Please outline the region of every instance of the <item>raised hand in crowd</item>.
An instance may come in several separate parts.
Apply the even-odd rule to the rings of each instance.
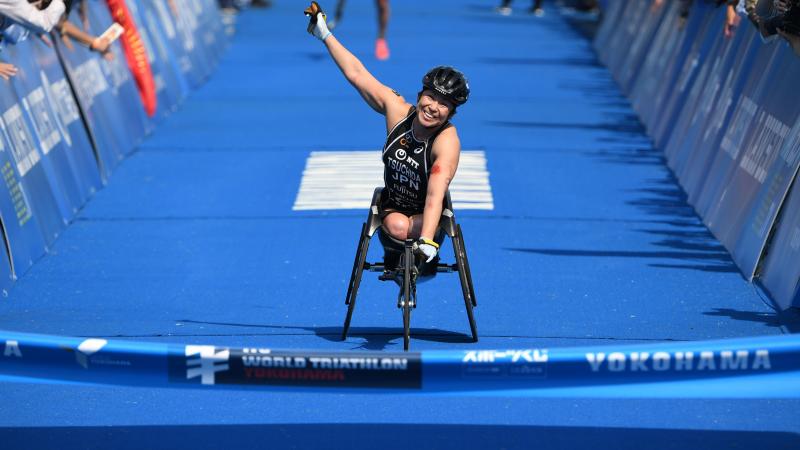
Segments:
[[[0,62],[0,76],[5,80],[9,80],[13,76],[17,75],[17,69],[14,65],[4,62]]]

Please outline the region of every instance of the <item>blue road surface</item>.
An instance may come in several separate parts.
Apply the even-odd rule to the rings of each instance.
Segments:
[[[703,225],[606,69],[597,62],[589,41],[549,2],[543,19],[517,12],[505,18],[494,13],[494,2],[404,0],[393,3],[388,38],[392,56],[386,63],[374,59],[375,13],[372,2],[350,2],[335,35],[382,81],[413,102],[423,74],[437,64],[455,65],[468,75],[473,95],[454,117],[463,149],[485,152],[494,209],[455,211],[464,231],[478,305],[475,311],[480,341],[472,344],[457,275],[445,274],[419,286],[419,301],[412,318],[412,351],[642,344],[783,335],[800,331],[797,313],[776,313],[766,295],[744,279],[727,253]],[[302,2],[278,1],[269,9],[247,10],[239,15],[236,34],[216,73],[126,159],[53,245],[0,302],[0,329],[7,331],[163,343],[343,351],[402,351],[402,317],[396,306],[397,287],[365,272],[348,340],[339,340],[346,309],[344,301],[359,230],[368,209],[293,210],[311,151],[377,151],[384,143],[383,117],[374,113],[345,81],[321,44],[307,34]],[[276,448],[579,448],[800,448],[797,393],[781,398],[706,398],[702,392],[659,396],[647,389],[621,397],[598,390],[558,391],[531,397],[511,393],[404,395],[209,390],[56,384],[7,379],[0,384],[0,438],[4,448],[181,448],[271,447]],[[374,239],[368,260],[380,259],[380,244]],[[449,241],[441,252],[452,263]]]

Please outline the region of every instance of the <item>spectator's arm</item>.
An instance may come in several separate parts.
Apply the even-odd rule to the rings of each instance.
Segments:
[[[85,46],[93,50],[102,51],[107,49],[108,45],[102,46],[104,48],[101,48],[101,43],[99,38],[85,32],[67,20],[64,20],[59,26],[59,32],[63,35],[76,40]]]
[[[61,16],[65,10],[65,6],[62,0],[53,0],[47,8],[40,11],[26,1],[28,0],[0,0],[0,13],[8,18],[12,21],[20,24],[38,33],[48,33],[58,23]]]

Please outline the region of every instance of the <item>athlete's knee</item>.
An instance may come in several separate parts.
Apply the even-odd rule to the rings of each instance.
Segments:
[[[396,239],[404,240],[407,238],[409,230],[409,222],[407,218],[403,217],[387,217],[383,224],[384,228],[390,235]]]

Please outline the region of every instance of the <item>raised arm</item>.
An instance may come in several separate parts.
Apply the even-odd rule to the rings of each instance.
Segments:
[[[397,93],[377,80],[365,67],[361,61],[357,58],[334,37],[327,28],[325,15],[317,3],[312,1],[311,6],[305,10],[305,14],[310,17],[308,31],[323,42],[332,58],[350,84],[355,88],[370,107],[377,112],[388,117],[400,115],[401,118],[407,113],[409,104]]]

